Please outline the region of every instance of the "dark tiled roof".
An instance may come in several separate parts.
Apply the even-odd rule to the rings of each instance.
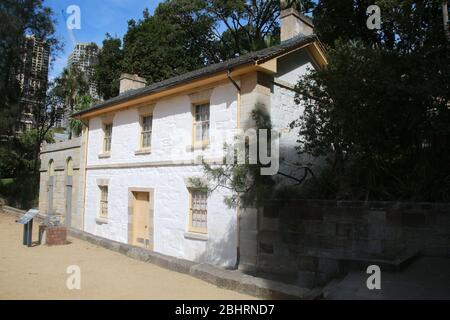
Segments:
[[[155,93],[160,92],[186,82],[214,74],[223,71],[232,69],[250,63],[273,58],[298,47],[318,40],[315,34],[308,36],[300,36],[287,40],[276,46],[271,47],[234,58],[225,61],[220,63],[210,65],[200,69],[167,79],[163,81],[155,83],[140,89],[127,91],[118,96],[94,105],[82,111],[73,114],[72,117],[80,116],[96,110],[98,110],[132,99]]]

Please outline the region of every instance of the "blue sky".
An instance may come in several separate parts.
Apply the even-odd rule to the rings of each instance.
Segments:
[[[45,0],[44,4],[52,9],[57,22],[56,27],[56,36],[64,45],[63,52],[58,52],[54,59],[49,75],[51,80],[60,73],[67,63],[67,59],[74,46],[74,42],[96,42],[100,47],[107,31],[113,36],[117,34],[121,39],[127,30],[127,21],[130,19],[137,19],[142,18],[142,12],[146,7],[152,13],[160,1],[152,0]],[[81,30],[73,30],[73,39],[66,26],[66,9],[71,5],[76,5],[80,7],[81,15]]]

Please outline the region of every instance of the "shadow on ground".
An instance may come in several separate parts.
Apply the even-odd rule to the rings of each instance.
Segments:
[[[420,257],[401,272],[384,272],[381,270],[381,290],[371,290],[367,289],[366,282],[369,275],[361,271],[353,271],[349,273],[340,281],[335,281],[326,288],[324,292],[324,298],[332,300],[398,300],[402,299],[409,300],[446,300],[450,299],[450,259],[446,258],[424,257]]]

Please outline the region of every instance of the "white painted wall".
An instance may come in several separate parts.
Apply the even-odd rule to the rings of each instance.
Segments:
[[[202,166],[177,166],[172,167],[128,169],[91,170],[87,174],[87,186],[85,231],[106,238],[125,243],[128,241],[128,188],[133,187],[154,189],[154,250],[159,253],[195,261],[201,261],[226,266],[233,266],[236,261],[236,211],[225,206],[223,199],[227,193],[223,190],[216,190],[208,199],[208,241],[185,239],[185,233],[188,229],[189,194],[183,178],[202,175]],[[100,224],[95,221],[96,215],[99,211],[100,191],[96,179],[109,178],[109,215],[107,224]]]
[[[228,208],[224,203],[225,190],[216,190],[208,199],[208,241],[187,239],[184,234],[188,231],[189,198],[185,178],[203,176],[202,165],[173,165],[167,166],[123,169],[117,168],[89,169],[89,166],[142,163],[194,160],[202,151],[188,151],[187,146],[192,145],[192,127],[191,102],[188,95],[182,95],[159,101],[156,105],[153,114],[152,154],[136,156],[134,152],[139,149],[140,130],[138,109],[134,108],[118,112],[114,116],[113,125],[111,157],[107,159],[100,159],[99,155],[102,151],[103,138],[102,119],[98,117],[90,120],[86,186],[86,201],[84,231],[106,238],[125,243],[128,241],[128,188],[154,188],[154,250],[160,253],[195,261],[202,261],[224,266],[233,266],[236,262],[236,210]],[[215,88],[212,93],[210,103],[210,128],[211,146],[202,154],[206,158],[222,158],[223,150],[222,130],[236,128],[237,108],[237,92],[233,85],[228,83]],[[109,215],[107,224],[96,223],[96,218],[99,211],[100,191],[96,179],[109,179]]]
[[[115,113],[113,124],[111,158],[99,159],[103,141],[102,118],[95,118],[90,120],[86,186],[86,205],[84,225],[85,231],[106,238],[126,243],[128,239],[128,188],[154,188],[154,251],[165,254],[195,261],[202,261],[224,266],[233,266],[236,261],[236,210],[228,208],[223,201],[228,191],[217,190],[211,194],[208,200],[208,241],[187,239],[185,236],[188,226],[189,201],[185,178],[202,176],[202,165],[170,165],[155,167],[101,169],[88,167],[112,164],[128,164],[149,162],[194,160],[202,151],[188,152],[186,147],[192,144],[192,128],[191,101],[186,94],[158,101],[153,114],[152,154],[135,156],[138,149],[140,129],[138,109],[133,108]],[[222,130],[232,129],[236,128],[237,105],[236,99],[237,95],[236,88],[230,83],[219,86],[213,90],[210,103],[210,125],[211,147],[203,153],[205,158],[221,158],[223,154]],[[288,130],[290,122],[298,118],[303,113],[303,108],[295,104],[293,92],[274,86],[271,104],[271,114],[274,127],[283,130],[280,149],[284,160],[281,168],[288,173],[298,159],[295,149],[297,145],[297,130]],[[300,76],[304,75],[308,68],[313,68],[310,58],[303,50],[280,59],[278,63],[279,72],[277,77],[292,84],[296,84]],[[100,192],[96,179],[109,179],[109,220],[107,224],[98,224],[95,219],[99,211]]]
[[[197,152],[186,151],[187,146],[192,145],[192,126],[191,101],[187,95],[182,95],[159,101],[156,105],[153,114],[152,155],[135,155],[135,151],[139,150],[140,133],[139,114],[136,108],[118,112],[114,116],[113,124],[111,157],[107,159],[100,159],[98,154],[102,153],[103,137],[102,118],[98,117],[90,120],[88,159],[88,165],[97,165],[146,162],[153,161],[174,161],[194,159]],[[204,153],[204,157],[221,157],[223,152],[222,130],[236,128],[237,108],[237,91],[231,83],[217,87],[213,90],[210,103],[210,128],[211,146]]]
[[[304,113],[304,107],[295,103],[295,93],[291,90],[274,85],[271,101],[271,118],[274,129],[281,130],[280,147],[280,170],[285,173],[300,177],[303,175],[303,171],[298,172],[296,163],[300,161],[304,164],[309,163],[314,163],[316,159],[305,155],[300,158],[295,148],[300,144],[296,141],[300,138],[298,137],[299,128],[290,129],[289,125],[293,121],[298,119]],[[308,70],[313,70],[315,67],[312,62],[311,58],[305,50],[300,50],[283,57],[278,60],[278,69],[277,78],[292,85],[296,85],[301,77],[308,73]]]

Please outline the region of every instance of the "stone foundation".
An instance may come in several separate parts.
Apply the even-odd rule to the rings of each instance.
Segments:
[[[441,257],[450,257],[450,204],[426,203],[325,201],[299,201],[273,201],[270,205],[258,210],[257,218],[249,219],[242,216],[245,228],[241,228],[241,247],[250,236],[255,237],[256,230],[257,248],[244,246],[246,256],[255,258],[245,260],[247,270],[251,267],[262,272],[283,276],[304,286],[324,285],[338,274],[357,269],[363,270],[373,263],[383,269],[398,270],[418,254]]]

